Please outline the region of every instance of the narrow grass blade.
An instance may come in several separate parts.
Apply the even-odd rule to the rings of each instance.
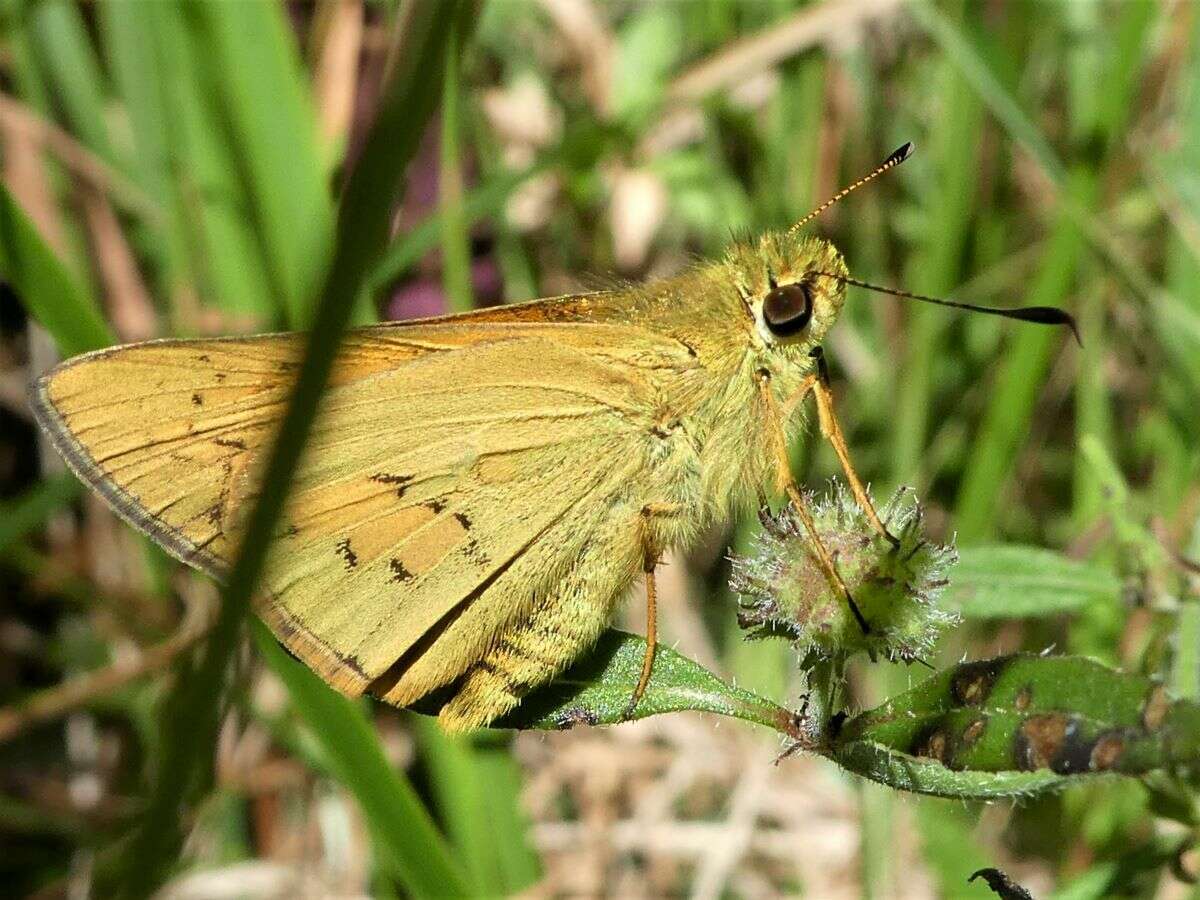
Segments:
[[[0,186],[0,274],[12,287],[32,317],[50,332],[64,355],[72,355],[113,344],[114,338],[95,301],[44,241],[31,221],[19,207],[7,188]]]
[[[1096,220],[1090,208],[1077,202],[1067,189],[1068,171],[1031,119],[997,77],[977,48],[954,22],[926,1],[909,7],[915,19],[942,48],[1012,138],[1022,145],[1060,194],[1056,199],[1062,214],[1073,219],[1091,243],[1117,270],[1140,300],[1157,306],[1175,299],[1161,290],[1133,254],[1100,222]]]
[[[1066,171],[1049,144],[956,24],[931,3],[917,2],[907,6],[908,13],[941,47],[947,58],[953,62],[1009,133],[1020,142],[1046,172],[1058,183],[1065,181]]]
[[[353,305],[346,299],[355,297],[386,240],[393,202],[435,99],[425,88],[427,79],[441,73],[448,36],[465,5],[433,3],[413,3],[406,8],[404,43],[362,154],[349,179],[339,213],[337,241],[302,366],[275,443],[266,464],[259,498],[253,507],[223,594],[217,621],[193,671],[180,678],[164,705],[164,752],[146,812],[124,858],[124,894],[137,898],[149,894],[164,877],[181,844],[179,810],[195,787],[216,735],[221,684],[235,650],[253,590],[264,567],[273,529],[282,509]]]
[[[510,735],[484,731],[470,735],[446,735],[432,718],[416,716],[421,757],[428,772],[441,817],[457,850],[456,857],[469,875],[473,894],[484,896],[510,896],[534,883],[540,872],[537,856],[527,841],[528,824],[520,808],[521,770],[510,751]]]
[[[1111,144],[1123,138],[1131,114],[1137,109],[1136,94],[1140,81],[1138,77],[1148,58],[1142,48],[1152,25],[1162,13],[1161,6],[1148,2],[1121,3],[1116,9],[1117,14],[1113,29],[1115,36],[1114,46],[1105,55],[1107,70],[1104,74],[1104,90],[1097,92],[1099,105],[1097,127]]]
[[[459,62],[452,47],[448,59],[442,92],[439,182],[439,209],[441,218],[442,282],[449,312],[466,312],[474,306],[471,278],[471,254],[467,223],[463,207],[463,184],[461,142],[463,131],[461,110],[462,95]],[[451,37],[456,46],[461,38],[457,33]]]
[[[400,277],[419,261],[425,254],[437,247],[444,231],[444,213],[438,212],[432,214],[401,236],[391,245],[373,270],[369,282],[370,290],[379,290]],[[476,222],[499,214],[508,198],[516,188],[530,177],[546,169],[558,158],[548,153],[530,166],[520,171],[499,173],[478,187],[466,192],[462,200],[462,226],[467,227]]]
[[[272,277],[250,211],[253,203],[238,172],[237,143],[226,136],[229,129],[218,87],[211,84],[208,42],[198,37],[182,3],[117,4],[101,7],[102,37],[117,91],[128,114],[138,172],[148,190],[161,201],[164,213],[163,225],[154,229],[150,241],[161,244],[166,266],[159,283],[165,302],[173,305],[174,331],[193,332],[198,326],[186,305],[176,301],[194,294],[200,306],[269,328],[281,322],[283,301]]]
[[[960,541],[965,545],[989,538],[995,529],[999,502],[1021,442],[1028,435],[1030,422],[1055,347],[1061,344],[1063,336],[1048,329],[1026,328],[1015,334],[990,393],[991,399],[968,459],[958,493],[955,520]],[[1032,306],[1061,306],[1071,289],[1086,244],[1075,216],[1064,211],[1058,218],[1050,242],[1025,303]],[[1088,167],[1073,170],[1067,190],[1076,205],[1090,207],[1097,187],[1096,176]]]
[[[951,61],[944,61],[937,68],[937,102],[942,112],[941,126],[930,136],[932,147],[921,163],[935,172],[930,192],[921,198],[926,221],[917,249],[905,270],[905,283],[913,290],[932,295],[948,295],[961,278],[961,259],[971,231],[980,179],[983,109],[979,99]],[[942,335],[950,321],[945,311],[914,304],[906,312],[906,349],[894,398],[892,474],[893,483],[920,483],[924,480],[925,458],[930,421],[937,407],[935,368],[942,355]],[[958,7],[971,15],[970,4]]]
[[[293,327],[307,327],[313,320],[313,301],[325,270],[333,227],[333,211],[329,191],[329,178],[318,145],[317,126],[284,7],[269,3],[193,4],[185,6],[188,34],[212,99],[218,104],[215,133],[223,135],[233,153],[242,196],[246,199],[272,285],[279,295],[287,322]]]
[[[444,839],[409,782],[389,765],[372,726],[359,706],[326,686],[317,676],[286,653],[265,626],[256,620],[253,629],[255,642],[262,657],[287,686],[292,705],[318,740],[323,760],[340,782],[355,795],[369,823],[376,847],[384,853],[412,897],[467,896],[468,889]]]
[[[1191,423],[1188,436],[1193,444],[1200,435],[1200,423],[1190,414],[1194,408],[1194,398],[1200,394],[1200,244],[1176,230],[1170,236],[1165,252],[1165,277],[1175,299],[1171,303],[1156,305],[1152,315],[1157,333],[1171,363],[1163,379],[1164,392],[1180,421]],[[1190,49],[1181,76],[1180,95],[1183,99],[1178,114],[1180,137],[1175,150],[1164,159],[1161,180],[1174,186],[1180,209],[1191,223],[1200,222],[1200,17],[1195,17],[1189,37]]]
[[[101,46],[115,95],[127,119],[131,144],[131,174],[145,193],[156,200],[158,214],[148,227],[136,231],[136,240],[153,262],[151,276],[165,308],[169,307],[181,285],[190,281],[187,234],[181,219],[171,160],[182,151],[179,140],[171,142],[168,124],[180,111],[168,109],[167,94],[184,86],[177,84],[169,86],[159,62],[165,53],[163,20],[178,11],[161,4],[151,7],[117,2],[98,7],[97,16]]]
[[[105,80],[88,35],[80,7],[66,0],[41,0],[27,5],[27,27],[42,74],[53,96],[55,105],[66,125],[85,145],[103,159],[111,163],[116,161],[105,118],[105,102],[102,91]]]
[[[1075,392],[1075,429],[1078,441],[1085,435],[1094,435],[1106,445],[1111,444],[1113,415],[1106,366],[1109,350],[1109,337],[1106,333],[1107,307],[1107,292],[1102,284],[1094,284],[1091,289],[1082,291],[1077,318],[1080,330],[1088,337],[1079,354]],[[1100,486],[1083,459],[1076,458],[1073,491],[1073,513],[1077,529],[1081,532],[1093,523],[1103,507],[1103,498]]]

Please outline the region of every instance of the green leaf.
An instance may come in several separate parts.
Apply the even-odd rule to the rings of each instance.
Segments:
[[[625,711],[640,676],[646,645],[644,638],[611,629],[604,634],[592,652],[544,688],[526,697],[518,709],[494,723],[495,727],[552,730],[567,729],[579,724],[608,725],[626,721]],[[650,684],[630,719],[634,720],[669,712],[695,710],[738,718],[791,734],[795,733],[795,717],[790,711],[751,692],[733,687],[699,664],[666,647],[658,645]]]
[[[1156,769],[1191,771],[1200,765],[1200,706],[1189,700],[1170,701],[1163,686],[1149,678],[1122,673],[1085,658],[1018,655],[962,664],[936,673],[920,685],[844,723],[828,748],[828,755],[852,771],[903,790],[971,799],[1013,796],[1058,786],[1074,777],[1106,773],[1141,775]]]
[[[465,896],[468,892],[447,845],[409,782],[389,765],[378,738],[360,706],[331,690],[311,671],[288,655],[262,623],[254,620],[254,638],[260,654],[287,686],[292,704],[320,743],[322,758],[343,785],[355,795],[369,823],[377,846],[384,851],[407,889],[416,897],[456,895]]]
[[[1034,547],[1012,545],[963,548],[944,597],[945,605],[970,619],[1016,618],[1053,615],[1079,610],[1093,603],[1113,603],[1119,594],[1122,584],[1114,574],[1095,565],[1073,560],[1052,551]]]
[[[9,283],[29,312],[54,338],[63,354],[68,356],[109,345],[114,342],[112,334],[92,296],[76,279],[45,241],[5,187],[0,184],[0,276]]]

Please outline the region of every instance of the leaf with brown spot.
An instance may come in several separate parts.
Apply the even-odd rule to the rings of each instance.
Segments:
[[[846,721],[832,742],[829,754],[850,769],[900,788],[939,795],[982,799],[1054,787],[1073,777],[1106,772],[1140,775],[1158,768],[1186,770],[1200,765],[1200,704],[1170,699],[1161,687],[1145,677],[1118,672],[1084,658],[1021,655],[952,666],[878,707]]]

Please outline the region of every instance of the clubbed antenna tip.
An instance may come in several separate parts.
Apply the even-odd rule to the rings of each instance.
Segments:
[[[915,148],[914,143],[910,141],[905,143],[894,151],[887,159],[883,165],[890,167],[905,161],[911,154]]]
[[[1041,306],[1008,308],[998,308],[965,303],[872,284],[846,275],[815,270],[812,274],[831,278],[875,292],[895,296],[903,299],[912,300],[1039,324],[1063,325],[1069,328],[1081,347],[1082,341],[1075,318],[1061,308]]]

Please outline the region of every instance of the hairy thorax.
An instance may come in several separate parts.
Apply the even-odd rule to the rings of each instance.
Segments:
[[[676,403],[664,405],[664,417],[652,430],[653,489],[650,501],[658,508],[679,508],[680,515],[661,518],[655,525],[655,537],[667,546],[686,545],[711,524],[748,510],[775,494],[778,463],[774,431],[778,426],[772,407],[782,413],[785,436],[793,439],[805,421],[796,396],[817,365],[812,354],[840,313],[845,289],[836,277],[846,271],[839,251],[821,239],[770,233],[752,244],[736,244],[721,263],[705,265],[644,295],[650,316],[662,330],[691,347],[704,384],[674,385],[667,393]],[[776,286],[804,283],[812,299],[811,317],[803,330],[784,336],[772,333],[763,320],[763,300]],[[692,316],[672,315],[681,303],[690,305]],[[763,398],[764,384],[774,401],[769,405]]]

